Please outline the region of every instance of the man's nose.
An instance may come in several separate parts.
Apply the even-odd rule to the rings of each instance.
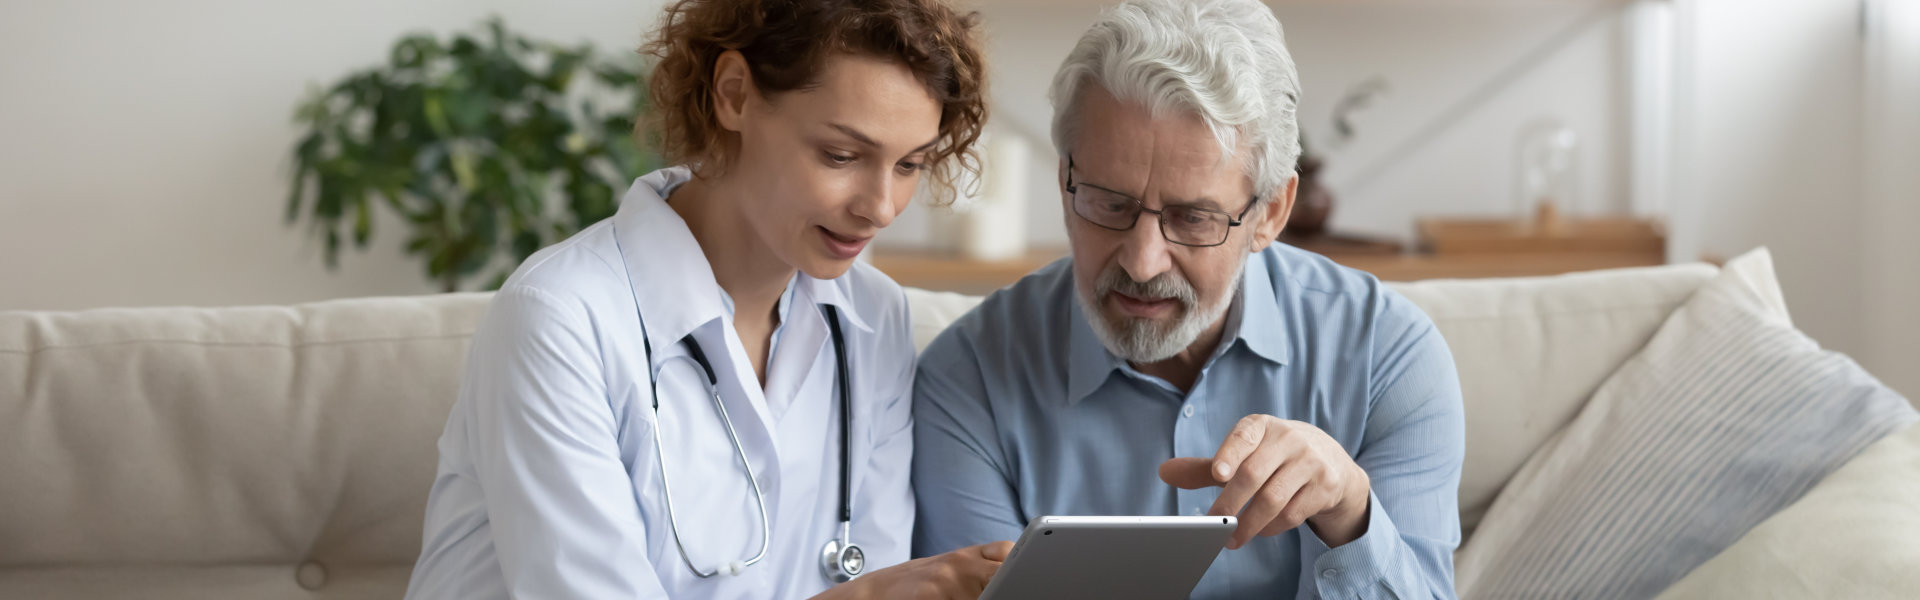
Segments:
[[[1146,282],[1171,269],[1170,244],[1162,234],[1158,215],[1142,211],[1138,216],[1134,227],[1125,232],[1118,258],[1119,264],[1134,281]]]

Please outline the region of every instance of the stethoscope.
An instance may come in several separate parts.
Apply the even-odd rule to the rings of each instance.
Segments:
[[[755,473],[718,393],[718,380],[714,370],[698,343],[690,336],[684,339],[691,357],[703,370],[708,380],[713,405],[723,422],[752,488],[762,527],[762,541],[758,552],[748,559],[731,561],[722,568],[704,571],[695,565],[686,550],[679,534],[665,463],[659,426],[659,397],[650,341],[646,339],[644,319],[641,319],[643,344],[647,359],[652,405],[656,420],[654,440],[670,527],[676,545],[687,567],[699,578],[709,578],[722,573],[732,576],[743,574],[745,568],[761,561],[766,555],[770,539],[770,526],[764,499]],[[829,327],[836,357],[838,392],[840,399],[840,510],[838,536],[826,542],[821,554],[822,574],[833,583],[843,583],[861,575],[865,565],[864,551],[849,540],[851,515],[850,483],[851,397],[845,346],[836,307],[830,305],[821,305]]]

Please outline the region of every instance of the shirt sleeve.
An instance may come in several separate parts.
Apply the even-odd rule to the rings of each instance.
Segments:
[[[933,342],[922,355],[914,387],[916,446],[913,479],[919,514],[914,543],[914,556],[930,556],[968,546],[1017,538],[1024,527],[1012,478],[1002,454],[984,380],[975,358],[962,337],[951,329]]]
[[[1404,310],[1399,316],[1382,316],[1381,323],[1390,334],[1376,344],[1368,421],[1356,463],[1368,473],[1371,484],[1368,528],[1360,538],[1331,550],[1307,528],[1302,528],[1303,558],[1302,587],[1326,598],[1382,597],[1454,599],[1452,556],[1460,538],[1457,493],[1464,456],[1464,412],[1458,378],[1450,352],[1435,326],[1403,299],[1395,298]]]
[[[470,404],[469,437],[476,478],[481,488],[497,559],[511,596],[526,598],[666,598],[644,549],[645,533],[631,480],[619,454],[616,427],[589,319],[549,295],[532,288],[518,287],[499,291],[471,347],[462,400]]]

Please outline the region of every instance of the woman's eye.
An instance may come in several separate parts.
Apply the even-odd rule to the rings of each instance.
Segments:
[[[852,163],[855,157],[848,155],[843,155],[832,152],[824,152],[823,154],[827,162],[835,166],[843,166]]]
[[[897,164],[899,169],[903,174],[913,174],[925,168],[924,163],[907,161],[903,161]]]

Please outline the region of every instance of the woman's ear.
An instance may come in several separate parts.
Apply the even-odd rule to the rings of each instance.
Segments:
[[[720,55],[714,64],[713,89],[713,108],[717,121],[723,129],[737,133],[743,128],[748,102],[756,93],[748,64],[741,53],[735,50],[728,50]]]
[[[1259,210],[1253,222],[1254,236],[1251,240],[1252,244],[1248,251],[1255,253],[1262,251],[1275,242],[1282,231],[1289,217],[1295,198],[1299,179],[1297,175],[1290,178],[1272,199],[1268,200],[1266,206]]]

